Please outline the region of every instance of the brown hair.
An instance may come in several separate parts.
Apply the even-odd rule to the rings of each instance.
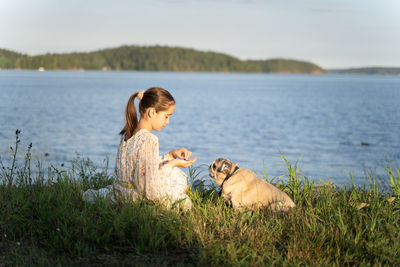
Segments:
[[[141,117],[145,112],[149,107],[155,108],[156,112],[163,111],[167,110],[170,106],[175,104],[175,101],[171,94],[166,90],[162,88],[158,87],[151,87],[145,91],[142,98],[139,103],[139,110]],[[135,98],[138,96],[139,92],[134,92],[130,97],[127,104],[125,111],[125,125],[120,132],[120,136],[125,134],[125,141],[132,137],[135,130],[138,124],[138,118],[136,108],[134,102]]]

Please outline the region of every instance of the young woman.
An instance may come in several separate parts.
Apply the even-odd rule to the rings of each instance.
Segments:
[[[185,210],[190,209],[191,205],[191,201],[185,193],[188,188],[187,178],[184,172],[176,167],[181,167],[185,168],[190,166],[197,160],[196,158],[190,159],[192,153],[185,148],[173,150],[163,156],[159,156],[159,147],[158,138],[152,132],[153,130],[160,131],[169,123],[169,118],[173,114],[175,107],[175,101],[171,94],[166,90],[158,87],[153,87],[143,91],[137,92],[131,95],[128,101],[125,112],[125,125],[120,133],[121,139],[117,154],[115,172],[115,182],[113,186],[114,199],[134,199],[142,198],[159,201],[165,203],[169,206],[175,203],[182,203]],[[134,103],[136,98],[140,99],[139,106],[140,120],[138,121],[137,111]],[[90,193],[85,192],[87,200]]]

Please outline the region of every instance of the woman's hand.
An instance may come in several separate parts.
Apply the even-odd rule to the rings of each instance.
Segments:
[[[192,154],[193,153],[185,148],[181,148],[169,152],[169,153],[173,159],[179,158],[180,159],[184,160],[188,160]]]
[[[169,164],[173,167],[177,167],[186,168],[192,165],[197,159],[198,158],[194,158],[192,159],[187,160],[181,159],[174,159],[169,161],[168,164]]]

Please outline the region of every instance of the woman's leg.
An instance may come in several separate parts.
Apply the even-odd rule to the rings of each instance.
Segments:
[[[177,204],[183,207],[184,210],[190,210],[192,206],[192,203],[189,197],[186,193],[188,189],[188,183],[186,174],[180,169],[178,168],[173,168],[173,170],[170,181],[171,181],[170,186],[170,190],[167,190],[167,194],[170,196],[172,201]]]

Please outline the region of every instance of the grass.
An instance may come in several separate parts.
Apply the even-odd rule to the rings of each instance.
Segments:
[[[346,189],[336,190],[328,184],[317,187],[300,173],[297,162],[293,165],[282,155],[287,168],[287,185],[280,178],[276,184],[291,195],[298,206],[290,213],[275,213],[265,210],[237,212],[231,209],[222,200],[214,198],[215,188],[203,188],[200,182],[190,196],[194,204],[191,211],[184,213],[164,209],[161,205],[150,201],[140,201],[116,204],[100,198],[93,205],[83,201],[82,192],[89,188],[100,188],[114,182],[106,169],[97,169],[89,159],[75,158],[69,166],[52,167],[45,169],[38,161],[33,172],[29,146],[22,163],[17,160],[19,138],[17,132],[9,166],[0,161],[0,266],[17,265],[167,265],[326,265],[400,265],[400,171],[389,164],[385,166],[391,189],[386,191],[379,190],[379,186],[375,183],[363,188],[354,185]],[[205,174],[198,168],[190,168],[190,179],[198,179]]]

